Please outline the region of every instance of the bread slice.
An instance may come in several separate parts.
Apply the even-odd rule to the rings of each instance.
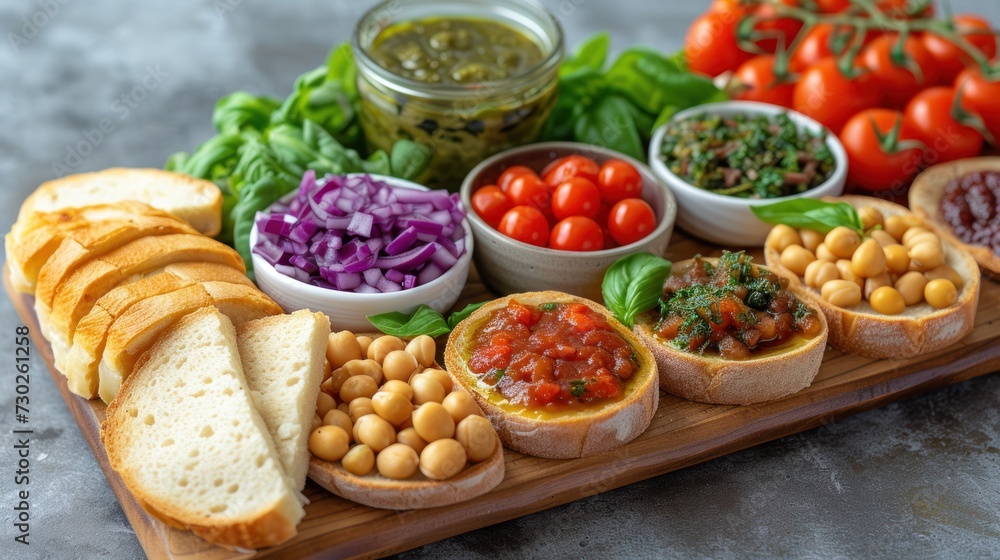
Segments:
[[[257,409],[262,416],[273,441],[285,472],[290,476],[296,490],[303,490],[309,463],[308,439],[316,411],[317,399],[324,372],[324,364],[330,329],[330,321],[324,314],[301,310],[289,315],[278,315],[249,322],[237,327],[237,338],[242,366]]]
[[[91,310],[78,324],[74,332],[72,347],[63,360],[56,358],[56,367],[66,375],[69,389],[76,394],[89,399],[97,396],[99,376],[98,365],[103,354],[108,333],[115,320],[136,304],[150,297],[166,294],[197,283],[214,281],[253,286],[250,281],[242,272],[222,264],[195,262],[184,262],[166,266],[163,270],[145,278],[118,286],[99,299]]]
[[[816,315],[822,325],[820,334],[811,338],[799,338],[794,346],[777,351],[761,352],[746,360],[730,360],[717,355],[701,355],[678,349],[653,333],[660,315],[653,311],[637,316],[634,331],[652,352],[658,365],[660,389],[688,400],[716,404],[737,404],[744,405],[777,399],[797,392],[810,385],[818,373],[823,359],[828,337],[828,327],[823,314],[817,311]],[[672,274],[682,273],[694,259],[674,263]],[[791,291],[805,303],[816,309],[809,297],[790,287]],[[719,260],[713,258],[706,261],[715,262]]]
[[[19,222],[35,212],[51,212],[64,209],[131,200],[142,202],[180,218],[205,235],[214,236],[221,231],[222,193],[214,183],[183,174],[156,169],[111,168],[98,172],[71,175],[42,184],[23,202],[18,218]]]
[[[948,308],[936,309],[925,302],[914,306],[909,306],[900,315],[886,315],[875,312],[866,300],[848,310],[830,304],[823,299],[818,291],[805,285],[803,280],[780,263],[780,255],[774,248],[765,248],[765,258],[768,266],[775,272],[789,278],[791,286],[810,298],[811,302],[823,312],[829,325],[829,343],[840,351],[876,359],[904,359],[942,349],[958,341],[973,330],[980,289],[980,275],[977,263],[966,251],[949,240],[931,223],[924,221],[923,227],[935,232],[941,237],[945,262],[964,279],[956,303]],[[884,200],[861,196],[843,196],[823,199],[832,202],[843,201],[855,207],[870,206],[880,211],[884,216],[912,214],[904,207]]]
[[[654,357],[632,332],[613,317],[607,309],[590,300],[555,291],[543,291],[509,295],[485,304],[456,326],[449,338],[445,353],[446,368],[476,400],[492,423],[505,446],[519,452],[546,458],[574,458],[603,453],[631,441],[647,428],[655,412],[659,398],[657,368]],[[620,400],[584,410],[557,413],[541,416],[534,411],[516,410],[495,403],[477,377],[469,371],[465,357],[479,327],[493,311],[507,306],[512,299],[529,306],[552,302],[579,302],[607,317],[608,324],[634,348],[640,368],[627,383],[625,396]]]
[[[237,325],[269,316],[283,313],[282,309],[262,292],[246,285],[221,282],[207,282],[193,285],[165,294],[145,299],[132,306],[113,322],[109,329],[102,358],[98,366],[99,378],[98,393],[105,403],[111,402],[118,392],[122,382],[131,374],[138,358],[153,345],[159,336],[183,317],[203,307],[213,306]]]
[[[914,181],[909,192],[909,205],[914,213],[937,226],[939,233],[953,243],[962,247],[972,255],[984,271],[1000,278],[1000,255],[994,253],[990,247],[965,243],[954,234],[952,228],[940,215],[939,204],[949,183],[970,173],[981,171],[1000,172],[1000,157],[992,156],[965,159],[936,165],[922,172]]]
[[[139,362],[135,374],[122,387],[121,395],[107,409],[100,435],[112,468],[120,474],[127,488],[150,513],[174,526],[189,529],[211,543],[233,548],[254,549],[276,545],[293,537],[304,512],[286,476],[263,421],[253,405],[239,359],[233,323],[211,306],[188,315],[167,331]]]

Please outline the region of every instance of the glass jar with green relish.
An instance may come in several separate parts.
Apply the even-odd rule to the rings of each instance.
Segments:
[[[418,181],[429,186],[457,190],[466,174],[486,156],[535,140],[555,101],[559,65],[562,59],[563,35],[557,20],[535,0],[391,0],[374,7],[361,19],[355,31],[353,45],[358,71],[357,82],[361,104],[360,120],[370,149],[390,150],[397,139],[410,139],[433,149],[431,163]]]

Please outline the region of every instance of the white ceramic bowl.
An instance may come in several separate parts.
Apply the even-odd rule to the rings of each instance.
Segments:
[[[428,283],[411,289],[381,294],[361,294],[317,287],[277,272],[274,267],[256,253],[252,255],[257,285],[287,312],[305,309],[322,312],[329,316],[333,329],[357,332],[373,331],[373,327],[365,316],[395,311],[410,313],[422,304],[426,304],[443,313],[447,311],[455,304],[464,288],[472,259],[473,245],[472,231],[467,218],[462,223],[465,233],[465,252],[454,266],[438,278]],[[419,190],[429,190],[425,187],[402,179],[379,175],[370,175],[373,179],[387,183],[391,186]],[[251,248],[256,245],[258,234],[256,223],[251,230],[250,239]],[[281,200],[288,203],[298,191],[294,191]]]
[[[847,175],[847,158],[843,146],[834,133],[827,134],[826,142],[836,162],[832,175],[822,184],[801,194],[769,199],[748,199],[717,194],[696,187],[670,171],[663,161],[660,151],[667,128],[666,124],[655,130],[649,149],[649,163],[656,175],[670,187],[677,199],[678,207],[677,224],[686,231],[709,242],[729,247],[743,247],[762,246],[772,226],[759,220],[750,210],[751,206],[804,197],[817,198],[842,195]],[[729,116],[742,114],[774,116],[785,112],[796,125],[815,134],[825,129],[820,123],[800,113],[776,105],[745,101],[731,101],[701,105],[679,112],[670,120],[674,122],[707,113]]]

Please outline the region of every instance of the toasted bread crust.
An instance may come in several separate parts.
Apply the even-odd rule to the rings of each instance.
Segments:
[[[979,269],[973,257],[941,233],[940,229],[925,220],[924,226],[940,235],[946,262],[962,276],[964,284],[954,305],[944,309],[935,309],[925,303],[907,309],[904,314],[893,316],[876,313],[865,301],[854,308],[846,309],[832,305],[822,299],[818,291],[804,285],[804,281],[780,263],[780,255],[775,249],[765,248],[765,260],[773,271],[784,276],[816,306],[822,310],[829,325],[829,341],[832,346],[844,352],[877,359],[908,358],[942,349],[956,342],[972,331],[979,297],[980,281]],[[823,199],[829,201],[844,201],[856,207],[872,206],[886,216],[910,213],[905,207],[875,198],[860,196],[845,196]]]
[[[445,353],[445,362],[448,370],[476,400],[496,429],[505,446],[519,452],[546,458],[576,458],[606,452],[630,441],[641,434],[648,426],[657,408],[659,393],[659,383],[655,358],[646,346],[630,331],[613,317],[608,310],[593,301],[556,291],[545,291],[514,294],[492,301],[484,305],[456,326],[449,338]],[[462,353],[471,340],[477,326],[491,312],[506,306],[512,300],[534,305],[550,302],[567,302],[582,303],[606,317],[609,325],[629,342],[639,358],[640,368],[628,394],[621,400],[596,409],[590,409],[559,417],[540,420],[506,411],[492,403],[481,391],[478,379],[468,372]]]
[[[987,247],[965,243],[954,234],[950,225],[940,217],[939,204],[947,186],[953,179],[957,179],[969,173],[979,171],[991,171],[1000,172],[1000,157],[981,157],[960,160],[936,165],[922,172],[914,181],[909,192],[909,205],[914,213],[937,226],[939,233],[953,243],[962,247],[975,258],[983,270],[1000,279],[1000,256]]]

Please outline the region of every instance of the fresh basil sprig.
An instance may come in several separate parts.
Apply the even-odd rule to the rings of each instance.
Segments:
[[[633,254],[618,260],[606,271],[602,285],[602,295],[608,308],[617,319],[630,328],[634,326],[634,319],[638,314],[655,307],[661,295],[663,282],[671,272],[672,262],[649,253],[642,252]]]
[[[368,320],[379,330],[384,333],[390,335],[409,338],[421,335],[436,337],[450,333],[456,325],[485,303],[481,302],[468,305],[461,310],[453,313],[446,320],[443,315],[427,305],[422,305],[413,313],[409,315],[399,312],[391,312],[368,316]]]
[[[782,224],[797,228],[813,230],[822,233],[826,233],[839,226],[847,227],[860,233],[864,233],[864,227],[858,212],[850,205],[844,202],[833,203],[811,198],[800,198],[763,205],[754,205],[749,208],[761,220],[767,223],[775,225]]]

